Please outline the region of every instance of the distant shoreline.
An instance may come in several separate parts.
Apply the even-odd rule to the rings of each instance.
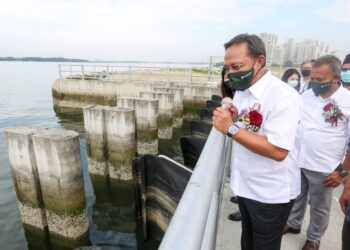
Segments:
[[[207,62],[178,62],[158,61],[141,61],[123,60],[119,61],[111,60],[94,60],[78,59],[74,59],[59,57],[8,57],[0,57],[0,61],[8,61],[6,62],[13,61],[34,62],[76,62],[97,63],[155,63],[176,64],[182,63],[191,64],[207,64]]]
[[[39,62],[90,62],[89,60],[81,59],[73,59],[58,57],[48,57],[50,58],[36,57],[0,57],[0,61],[20,61]]]

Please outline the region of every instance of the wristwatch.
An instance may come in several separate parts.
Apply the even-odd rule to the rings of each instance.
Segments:
[[[234,123],[234,124],[230,126],[227,133],[226,134],[227,136],[231,138],[239,132],[239,126]]]
[[[339,164],[339,165],[336,169],[339,173],[341,177],[345,177],[349,175],[347,174],[349,174],[347,170],[346,172],[343,168],[342,164]]]

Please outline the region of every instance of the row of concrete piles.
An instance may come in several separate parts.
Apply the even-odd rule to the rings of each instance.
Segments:
[[[182,126],[183,120],[182,116],[183,110],[183,89],[168,88],[164,88],[154,92],[148,91],[140,92],[140,97],[122,97],[118,96],[116,102],[117,107],[101,106],[95,106],[91,105],[83,108],[84,120],[88,157],[89,173],[102,176],[108,176],[113,179],[122,180],[132,180],[132,161],[136,155],[150,154],[154,155],[158,155],[158,138],[163,139],[172,139],[173,127],[178,128]]]
[[[50,233],[51,236],[57,236],[69,239],[76,240],[88,237],[88,230],[89,226],[87,216],[84,184],[80,149],[79,136],[77,132],[58,129],[48,129],[39,127],[25,126],[10,127],[5,130],[10,162],[14,184],[23,224],[30,228],[42,230]]]

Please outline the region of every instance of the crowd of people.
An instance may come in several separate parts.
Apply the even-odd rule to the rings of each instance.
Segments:
[[[271,71],[265,67],[266,53],[264,42],[256,35],[239,34],[225,44],[225,56],[221,88],[225,108],[217,108],[213,115],[213,126],[233,140],[231,187],[236,196],[231,198],[232,202],[238,203],[239,211],[229,215],[230,220],[242,221],[241,249],[268,250],[280,249],[283,235],[289,233],[300,234],[307,205],[310,204],[310,221],[306,235],[307,239],[302,249],[307,250],[319,249],[322,237],[326,231],[329,223],[333,189],[343,184],[343,192],[339,200],[341,208],[345,215],[342,233],[342,249],[350,250],[350,178],[347,178],[350,167],[350,53],[343,62],[333,55],[325,55],[313,60],[302,62],[300,69],[292,68],[285,70],[281,80],[272,75]]]

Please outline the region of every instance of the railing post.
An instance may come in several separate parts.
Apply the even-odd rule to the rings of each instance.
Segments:
[[[84,65],[81,65],[81,68],[82,80],[85,80]]]
[[[190,68],[189,71],[189,84],[193,83],[192,82],[192,68]]]
[[[208,73],[208,81],[212,80],[211,79],[212,71],[212,56],[210,56],[209,68]]]
[[[128,74],[129,82],[131,82],[131,67],[129,64],[129,69]]]
[[[62,80],[62,73],[61,68],[61,64],[58,64],[59,75],[59,79]]]
[[[170,84],[170,69],[168,66],[167,71],[167,84]]]

